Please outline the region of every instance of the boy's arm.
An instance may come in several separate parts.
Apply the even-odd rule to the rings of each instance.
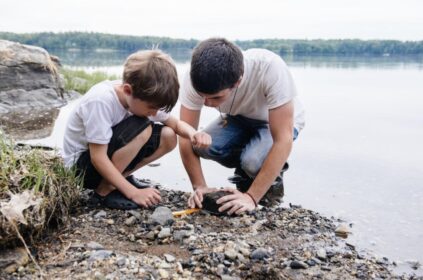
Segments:
[[[211,144],[211,137],[207,133],[203,132],[199,132],[194,129],[191,125],[184,121],[180,120],[173,116],[169,116],[169,118],[163,123],[167,126],[173,129],[177,135],[189,140],[194,147],[199,148],[205,148]]]
[[[116,167],[107,155],[107,151],[108,145],[100,144],[89,143],[89,149],[92,163],[96,169],[102,176],[106,181],[117,188],[124,196],[138,204],[144,207],[149,207],[160,202],[160,194],[157,190],[152,188],[144,189],[137,189],[124,178],[122,174],[124,167]],[[119,170],[119,168],[123,170]]]

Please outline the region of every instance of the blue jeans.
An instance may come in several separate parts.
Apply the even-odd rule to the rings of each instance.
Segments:
[[[194,151],[200,157],[213,160],[229,168],[241,168],[250,178],[254,178],[260,170],[271,148],[273,142],[268,123],[264,121],[252,119],[239,115],[232,116],[228,115],[226,117],[227,122],[225,126],[220,117],[207,126],[204,131],[211,135],[212,139],[212,145],[205,149],[199,149],[195,148]],[[294,127],[293,135],[294,141],[298,135],[298,131]]]

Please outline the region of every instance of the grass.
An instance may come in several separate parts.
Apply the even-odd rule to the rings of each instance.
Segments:
[[[82,70],[73,70],[66,68],[62,68],[60,72],[63,76],[65,80],[65,91],[74,90],[82,94],[84,94],[94,85],[102,81],[107,80],[113,80],[120,79],[120,77],[116,75],[110,75],[104,72],[99,71],[91,73],[88,73]]]
[[[59,225],[67,221],[69,215],[69,211],[77,204],[80,191],[80,179],[75,176],[75,172],[64,167],[61,157],[54,151],[48,151],[40,149],[34,149],[30,147],[22,147],[16,148],[13,142],[4,133],[0,131],[0,201],[8,201],[10,197],[9,193],[20,193],[26,190],[33,190],[37,197],[41,197],[42,201],[40,205],[36,207],[31,207],[23,211],[28,225],[18,224],[18,228],[24,237],[32,239],[42,236],[52,224]],[[16,241],[18,237],[14,229],[0,211],[0,248],[11,242]]]

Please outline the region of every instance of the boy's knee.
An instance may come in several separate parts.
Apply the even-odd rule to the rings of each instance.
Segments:
[[[144,129],[141,133],[137,135],[135,139],[138,141],[147,142],[150,137],[151,137],[152,131],[152,126],[150,125]]]
[[[175,133],[172,128],[167,127],[163,127],[161,133],[161,137],[160,142],[166,150],[170,151],[174,149],[176,147],[177,143],[177,138]]]

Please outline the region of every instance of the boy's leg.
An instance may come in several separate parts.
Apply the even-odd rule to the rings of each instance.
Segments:
[[[251,131],[240,122],[238,116],[227,116],[227,122],[224,126],[221,118],[216,119],[203,130],[211,136],[213,140],[210,146],[202,149],[198,148],[193,148],[195,153],[202,158],[213,160],[229,168],[234,168],[240,165],[240,157],[243,149],[253,135]]]
[[[126,172],[125,170],[125,175],[129,175],[131,173],[153,161],[159,158],[165,154],[171,151],[176,147],[177,141],[176,135],[174,131],[169,127],[164,126],[155,124],[153,130],[152,136],[150,141],[146,144],[146,153],[141,157],[134,159],[132,163],[128,167]]]
[[[131,116],[120,123],[113,127],[113,135],[109,144],[107,154],[119,171],[122,172],[127,168],[131,161],[142,152],[145,153],[142,148],[150,141],[152,133],[156,129],[151,129],[152,123],[148,118],[143,118],[135,116]],[[91,163],[90,153],[87,149],[79,158],[76,164],[77,172],[84,175],[84,187],[91,189],[97,189],[99,186],[101,191],[115,188],[106,182]]]

